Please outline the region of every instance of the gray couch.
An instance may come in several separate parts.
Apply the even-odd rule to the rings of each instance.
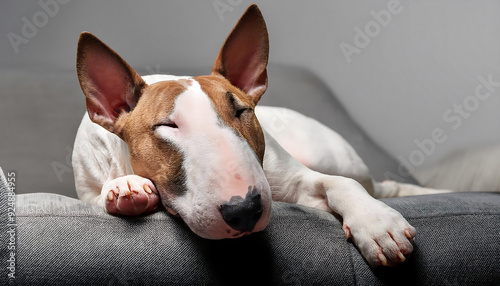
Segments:
[[[0,164],[8,175],[15,171],[16,203],[15,213],[9,209],[10,196],[5,178],[0,171],[0,213],[1,217],[0,284],[29,285],[498,285],[500,278],[500,195],[493,193],[465,193],[389,199],[383,200],[402,213],[417,230],[414,252],[410,259],[398,267],[371,269],[353,245],[344,238],[340,221],[334,216],[314,209],[282,203],[274,203],[271,223],[265,231],[235,240],[209,241],[197,237],[179,220],[171,217],[162,210],[148,216],[134,217],[117,217],[105,214],[102,209],[77,200],[69,167],[67,146],[71,147],[77,125],[84,111],[83,98],[73,74],[9,73],[0,79],[0,91],[17,97],[2,98],[0,109],[0,125],[3,136],[0,141]],[[327,88],[309,72],[295,68],[270,66],[270,87],[262,103],[291,107],[316,118],[338,131],[355,147],[378,179],[383,179],[389,174],[397,174],[402,181],[414,182],[412,178],[401,173],[396,162],[370,140],[348,115]],[[6,268],[10,265],[11,253],[15,255],[15,268]],[[15,270],[15,279],[7,279],[11,270]],[[15,251],[8,248],[10,240],[15,242]],[[9,218],[15,218],[16,226],[8,225]],[[7,122],[21,121],[16,127]],[[192,72],[178,72],[175,74],[197,74]],[[41,126],[49,128],[40,133]]]
[[[402,213],[418,231],[415,241],[415,250],[410,259],[398,267],[371,269],[354,246],[345,240],[339,220],[329,214],[310,208],[283,203],[274,203],[271,223],[265,231],[237,240],[210,241],[197,237],[180,220],[172,218],[163,211],[141,217],[118,217],[107,215],[100,208],[62,195],[43,193],[17,195],[16,224],[16,256],[15,285],[400,285],[497,285],[500,280],[500,195],[484,193],[465,193],[390,199],[383,200]],[[0,185],[1,193],[0,202],[1,218],[4,223],[7,219],[7,194],[3,176]],[[0,277],[5,281],[7,277],[8,250],[3,246],[1,253]],[[8,245],[7,227],[3,224],[1,245]]]

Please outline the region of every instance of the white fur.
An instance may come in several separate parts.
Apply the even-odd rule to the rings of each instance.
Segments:
[[[127,144],[117,136],[91,121],[87,113],[86,113],[83,118],[76,136],[72,158],[72,163],[74,171],[76,190],[79,198],[84,201],[92,202],[103,207],[105,202],[107,193],[104,187],[105,183],[111,180],[127,175],[134,174],[129,159],[129,152]]]
[[[368,169],[357,153],[347,141],[336,132],[315,120],[300,113],[286,108],[261,106],[257,106],[256,110],[256,114],[262,127],[289,153],[303,164],[308,167],[325,174],[340,175],[348,177],[357,177],[365,179],[371,179]],[[333,156],[325,156],[325,154],[333,154]],[[308,149],[303,147],[308,145]]]

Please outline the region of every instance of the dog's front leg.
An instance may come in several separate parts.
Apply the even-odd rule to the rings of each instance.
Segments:
[[[399,213],[382,202],[372,198],[360,184],[352,179],[339,176],[325,175],[311,170],[304,166],[287,153],[270,135],[265,132],[266,144],[266,151],[264,161],[264,170],[271,187],[272,195],[274,200],[300,204],[339,214],[343,219],[343,228],[346,238],[350,238],[371,266],[387,265],[392,266],[404,261],[413,249],[411,241],[415,234],[415,230]]]

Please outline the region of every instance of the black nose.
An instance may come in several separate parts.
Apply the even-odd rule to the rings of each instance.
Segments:
[[[222,204],[220,210],[223,218],[228,225],[234,229],[240,231],[252,231],[262,214],[262,203],[261,196],[255,187],[249,186],[248,191],[244,199],[240,196],[235,196],[231,197],[230,201]]]

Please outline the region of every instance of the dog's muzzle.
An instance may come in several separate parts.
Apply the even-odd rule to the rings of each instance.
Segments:
[[[261,196],[256,187],[250,186],[245,198],[238,196],[231,197],[230,201],[221,205],[220,211],[225,222],[232,228],[237,231],[248,232],[252,231],[262,215],[263,209]]]

